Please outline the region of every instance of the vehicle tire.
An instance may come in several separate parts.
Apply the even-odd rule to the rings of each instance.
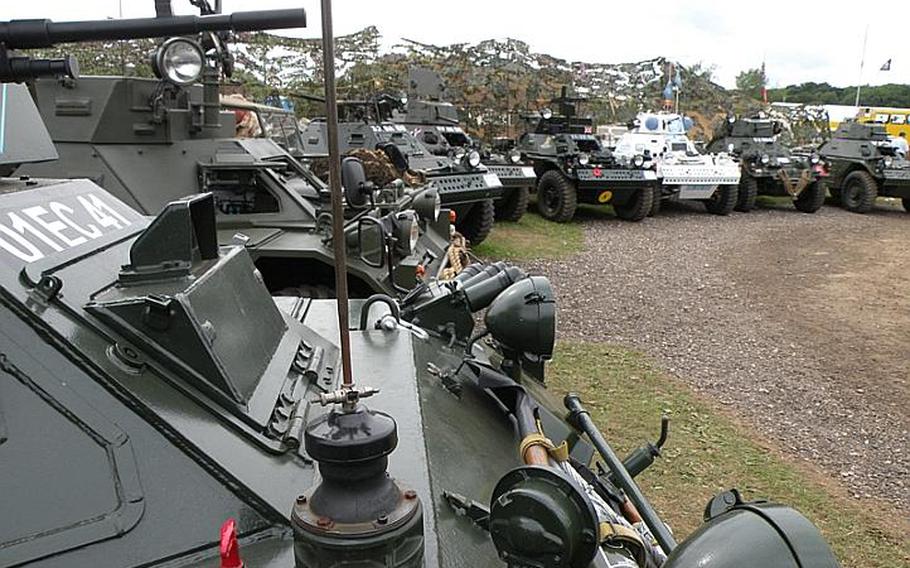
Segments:
[[[552,169],[540,176],[537,186],[537,205],[539,213],[545,218],[552,221],[563,223],[570,221],[574,216],[577,206],[577,193],[574,184],[558,170]]]
[[[654,189],[648,185],[635,192],[630,200],[624,205],[614,205],[614,210],[619,218],[627,221],[638,222],[647,217],[652,208],[654,196]]]
[[[902,205],[905,211],[906,212],[910,213],[910,198],[902,198]]]
[[[274,292],[272,296],[281,296],[302,297],[314,299],[334,299],[336,296],[334,289],[325,285],[299,284],[301,285],[287,287]]]
[[[730,214],[733,210],[737,203],[738,195],[738,185],[722,185],[717,188],[712,196],[704,201],[707,211],[713,214],[725,216]]]
[[[738,188],[738,196],[736,202],[735,211],[748,212],[755,208],[758,191],[758,180],[749,174],[743,173]]]
[[[652,186],[652,194],[653,192],[652,204],[648,214],[649,217],[653,217],[659,214],[661,210],[662,206],[663,196],[662,188],[659,186]]]
[[[820,209],[824,203],[825,199],[825,187],[821,182],[815,181],[806,186],[794,201],[794,205],[797,210],[806,213],[814,213]]]
[[[474,246],[478,245],[484,241],[489,235],[492,229],[494,221],[494,208],[493,201],[489,199],[473,204],[467,212],[456,220],[456,229]]]
[[[847,175],[844,180],[841,189],[841,206],[849,211],[857,213],[866,213],[871,210],[875,202],[878,192],[877,183],[873,177],[867,172],[863,170],[857,170]]]
[[[520,187],[512,189],[510,194],[502,199],[494,202],[495,212],[495,220],[502,221],[516,222],[520,220],[528,208],[530,193],[528,187]]]

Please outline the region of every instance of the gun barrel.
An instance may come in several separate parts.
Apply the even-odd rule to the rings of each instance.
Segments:
[[[0,43],[11,49],[49,48],[59,43],[120,40],[188,35],[194,35],[202,32],[231,31],[237,32],[306,27],[306,17],[304,9],[282,9],[199,16],[190,15],[132,19],[64,22],[54,22],[48,19],[16,20],[0,23]]]

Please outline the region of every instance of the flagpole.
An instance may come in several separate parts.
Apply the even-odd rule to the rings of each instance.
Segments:
[[[864,63],[866,52],[867,41],[868,37],[869,26],[868,23],[865,29],[861,60],[860,67],[859,77],[856,94],[855,101],[855,107],[859,110],[860,97],[862,82],[862,78]]]

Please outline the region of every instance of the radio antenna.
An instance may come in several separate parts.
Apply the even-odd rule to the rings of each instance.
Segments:
[[[329,159],[329,184],[331,195],[332,238],[335,261],[335,281],[342,364],[342,389],[347,390],[353,387],[351,364],[346,252],[344,229],[340,158],[338,143],[338,132],[337,99],[335,83],[335,59],[331,4],[331,0],[321,0],[323,56],[327,136]]]

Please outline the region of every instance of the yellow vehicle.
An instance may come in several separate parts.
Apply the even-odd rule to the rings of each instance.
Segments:
[[[910,140],[910,108],[878,107],[859,107],[856,117],[857,121],[863,123],[874,123],[884,125],[889,136],[898,136],[902,132]]]

